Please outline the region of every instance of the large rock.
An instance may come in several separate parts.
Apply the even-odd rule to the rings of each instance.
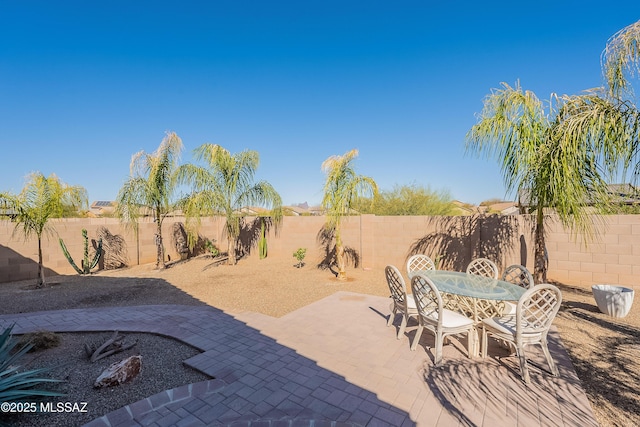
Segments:
[[[142,357],[138,355],[136,356],[132,356],[119,362],[114,363],[107,368],[95,381],[94,386],[96,388],[115,386],[129,381],[136,377],[140,373],[142,365]]]

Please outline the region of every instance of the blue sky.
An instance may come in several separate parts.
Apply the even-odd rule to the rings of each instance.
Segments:
[[[464,138],[481,110],[483,98],[502,82],[521,85],[547,100],[551,93],[572,94],[601,85],[600,56],[608,38],[620,29],[640,19],[640,2],[626,0],[589,6],[583,1],[490,2],[366,1],[113,1],[0,1],[0,139],[0,191],[19,192],[29,172],[56,173],[65,183],[85,186],[91,200],[113,200],[128,174],[131,155],[140,150],[154,152],[167,131],[176,131],[185,145],[182,162],[191,162],[191,151],[204,142],[218,143],[232,152],[250,149],[260,152],[261,162],[257,177],[273,183],[286,204],[321,201],[324,176],[319,166],[328,156],[359,148],[356,171],[374,178],[382,189],[413,183],[449,192],[453,198],[474,204],[490,198],[507,198],[497,162],[464,154]]]

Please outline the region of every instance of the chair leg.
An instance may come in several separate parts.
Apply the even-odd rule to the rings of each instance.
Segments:
[[[404,313],[402,313],[402,319],[398,332],[397,337],[398,341],[403,336],[407,323],[407,315]]]
[[[544,354],[548,363],[551,372],[553,376],[557,377],[559,374],[558,369],[554,361],[551,356],[548,348],[546,339],[543,339],[540,343]]]
[[[478,344],[478,338],[477,331],[474,327],[474,329],[468,331],[467,334],[467,338],[468,344],[467,348],[468,352],[468,357],[471,358],[477,356]]]
[[[523,380],[526,384],[530,384],[530,378],[527,363],[526,356],[524,350],[524,348],[518,345],[516,345],[516,351],[519,361],[521,371],[521,375]]]
[[[388,327],[392,325],[396,315],[397,314],[396,309],[394,304],[392,303],[390,307],[391,312],[389,316],[389,318],[387,322],[387,327]]]
[[[410,347],[411,351],[415,351],[417,347],[421,337],[423,330],[424,329],[422,325],[419,325],[417,330],[416,331],[415,335]]]
[[[435,366],[439,366],[441,362],[442,357],[443,345],[443,338],[444,338],[441,332],[437,332],[436,335],[435,345],[436,349],[434,363]]]
[[[487,357],[488,349],[488,335],[487,330],[483,325],[482,330],[482,340],[481,344],[482,348],[481,352],[482,354],[482,358],[486,358]]]

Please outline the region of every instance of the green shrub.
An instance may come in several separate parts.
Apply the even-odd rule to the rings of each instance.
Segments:
[[[303,261],[305,257],[306,253],[306,248],[300,248],[292,254],[297,259],[298,263],[295,267],[300,268],[304,265]]]
[[[219,251],[215,244],[209,239],[206,239],[204,245],[206,249],[213,257],[217,257],[219,255]]]

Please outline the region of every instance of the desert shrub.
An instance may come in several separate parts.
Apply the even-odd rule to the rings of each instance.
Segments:
[[[22,347],[26,345],[31,345],[29,352],[33,352],[56,347],[61,343],[61,339],[59,335],[53,332],[47,331],[40,331],[22,335],[18,342],[18,346]]]
[[[373,214],[382,216],[409,215],[455,215],[457,210],[448,191],[436,191],[432,190],[428,187],[413,185],[405,185],[401,186],[395,185],[391,191],[381,191],[372,198],[361,198],[357,200],[353,207],[357,211],[363,214]]]
[[[199,234],[192,250],[192,256],[203,255],[207,254],[215,257],[219,255],[219,251],[215,243],[216,239],[210,239]]]

